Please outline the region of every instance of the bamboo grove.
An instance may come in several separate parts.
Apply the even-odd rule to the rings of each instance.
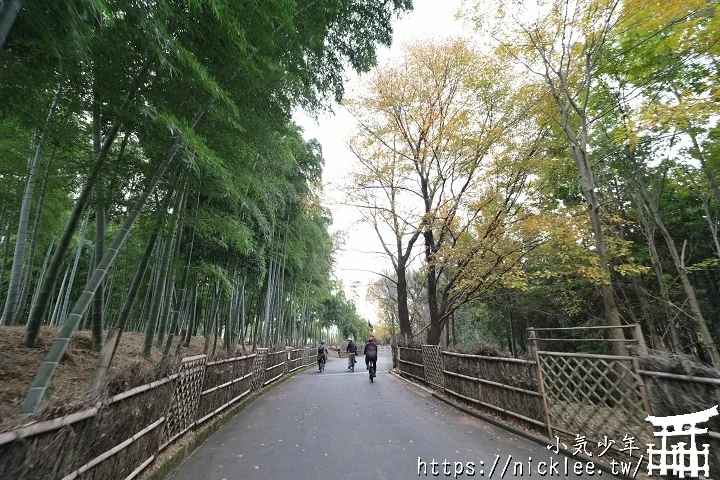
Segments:
[[[720,210],[718,128],[719,29],[717,5],[709,1],[661,2],[598,0],[530,0],[522,2],[466,2],[461,13],[469,28],[464,37],[408,44],[401,59],[377,68],[363,92],[345,103],[360,125],[350,144],[359,164],[347,189],[349,202],[362,210],[365,221],[375,229],[391,268],[368,291],[389,331],[424,342],[472,346],[482,340],[520,356],[526,349],[525,328],[641,324],[649,346],[657,351],[690,355],[705,362],[720,366],[717,344],[720,339]],[[617,328],[611,353],[626,353]],[[595,350],[589,341],[580,348]]]
[[[72,0],[68,2],[3,2],[0,17],[3,44],[0,56],[0,209],[2,326],[25,326],[25,345],[34,346],[41,328],[56,327],[59,332],[24,402],[22,414],[32,413],[46,392],[55,369],[76,329],[90,329],[95,349],[102,350],[109,327],[123,331],[145,332],[144,355],[174,355],[195,336],[205,336],[205,352],[251,348],[304,344],[307,339],[322,339],[333,324],[345,335],[363,335],[370,329],[331,278],[333,243],[327,229],[332,219],[320,204],[323,159],[318,142],[304,140],[301,130],[290,121],[294,108],[318,112],[343,95],[343,68],[366,71],[374,64],[376,46],[391,43],[391,19],[412,7],[409,1],[338,0],[279,2],[208,0]]]

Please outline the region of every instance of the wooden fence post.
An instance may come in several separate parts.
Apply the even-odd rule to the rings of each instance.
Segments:
[[[545,422],[547,426],[548,433],[548,437],[552,439],[553,435],[550,418],[550,414],[547,402],[547,398],[544,387],[543,374],[538,349],[536,333],[534,328],[527,328],[528,338],[528,345],[536,363],[538,387],[541,396],[545,417]]]
[[[637,355],[642,356],[648,356],[648,350],[644,338],[641,325],[636,323],[634,327],[634,334],[636,346]]]

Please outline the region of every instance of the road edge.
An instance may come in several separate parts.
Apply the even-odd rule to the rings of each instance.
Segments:
[[[171,455],[160,464],[154,465],[156,470],[140,477],[143,480],[167,480],[181,468],[185,462],[217,432],[221,428],[234,418],[243,410],[264,394],[280,385],[289,379],[313,366],[309,364],[306,368],[300,369],[284,376],[273,383],[253,393],[236,405],[224,413],[212,420],[206,425],[197,430],[195,435],[187,444],[183,446],[176,452]],[[147,466],[150,468],[153,464]]]
[[[398,379],[403,381],[430,394],[433,397],[466,414],[487,422],[545,447],[547,447],[549,439],[532,433],[508,424],[488,415],[467,408],[425,387],[403,377],[397,373],[391,371],[390,374]],[[636,477],[627,476],[622,474],[614,474],[610,465],[591,457],[581,454],[574,454],[570,450],[560,447],[559,451],[572,458],[576,458],[586,463],[591,461],[598,469],[610,474],[614,478],[619,478],[625,480],[636,480]],[[648,478],[644,476],[638,475],[639,478]]]

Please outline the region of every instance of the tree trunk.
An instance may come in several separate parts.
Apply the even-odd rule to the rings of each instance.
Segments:
[[[61,300],[62,293],[65,287],[68,275],[70,268],[69,270],[69,266],[65,271],[60,287],[57,298],[55,302],[49,322],[50,326],[58,326],[60,322],[61,312],[62,307],[63,303]]]
[[[700,335],[700,341],[707,352],[714,366],[720,366],[720,354],[707,326],[693,287],[689,280],[685,267],[684,258],[678,251],[673,238],[667,229],[659,213],[658,206],[648,191],[640,172],[635,175],[635,181],[640,188],[640,192],[644,200],[640,208],[644,208],[650,215],[654,222],[660,230],[664,238],[684,289]],[[623,151],[637,171],[637,161],[633,153],[627,145]]]
[[[181,221],[186,192],[186,187],[183,188],[173,209],[175,220],[171,232],[171,237],[168,241],[168,251],[161,272],[160,280],[158,288],[163,288],[164,293],[161,297],[161,307],[158,311],[160,323],[158,327],[156,348],[162,348],[167,328],[167,320],[173,307],[172,295],[172,291],[174,287],[174,265],[179,249],[182,225]]]
[[[25,277],[23,281],[20,298],[13,323],[17,323],[22,315],[24,314],[28,296],[32,281],[34,259],[43,211],[43,207],[47,189],[47,184],[52,164],[56,150],[57,149],[53,147],[46,169],[36,210],[34,221]]]
[[[105,243],[106,229],[104,176],[102,170],[98,175],[95,193],[95,252],[94,256],[95,262],[89,269],[94,270],[101,263],[105,250]],[[93,344],[96,350],[101,351],[103,343],[104,305],[104,298],[105,280],[100,283],[93,299],[91,317],[91,328]],[[93,157],[97,158],[100,154],[101,144],[101,125],[102,121],[97,83],[97,75],[93,65],[93,73],[95,73],[92,84],[93,132],[92,130]]]
[[[8,0],[0,5],[0,48],[2,48],[6,42],[15,20],[21,8],[21,0]]]
[[[192,306],[190,312],[189,311],[190,317],[188,323],[188,327],[185,338],[183,343],[186,348],[190,346],[190,344],[192,337],[195,333],[197,328],[197,307],[198,309],[197,299],[199,295],[198,289],[198,285],[195,283],[193,290],[193,295]]]
[[[165,290],[162,280],[162,271],[166,262],[167,253],[170,243],[170,239],[164,239],[160,238],[160,250],[162,254],[157,260],[157,270],[152,287],[149,284],[148,287],[152,289],[151,302],[150,307],[145,328],[144,353],[147,359],[151,355],[153,342],[155,338],[155,334],[157,329],[157,325]]]
[[[2,291],[4,286],[4,277],[7,261],[9,255],[10,235],[11,226],[12,222],[8,220],[6,224],[5,233],[3,239],[4,247],[4,251],[2,260],[2,264],[0,267],[0,295],[2,295]],[[3,309],[4,311],[4,304]]]
[[[22,274],[25,258],[25,246],[29,217],[38,170],[52,117],[57,104],[57,91],[46,118],[44,129],[38,141],[35,153],[29,164],[28,174],[21,207],[12,266],[11,269],[7,297],[0,325],[9,324],[14,324],[20,301]]]
[[[212,334],[215,329],[217,312],[219,304],[220,296],[219,285],[219,281],[216,281],[215,289],[214,293],[213,300],[210,317],[206,320],[205,339],[203,353],[206,354],[209,352],[210,340]]]
[[[148,304],[151,300],[152,287],[155,283],[158,267],[157,265],[160,261],[162,249],[160,243],[156,239],[155,254],[155,261],[153,264],[148,281],[146,285],[146,291],[141,310],[140,316],[132,331],[145,331],[146,325],[145,321]]]
[[[69,280],[61,305],[59,322],[64,324],[70,304],[72,289],[78,266],[85,240],[85,237],[90,213],[89,209],[85,216],[78,239],[78,245],[76,250],[76,254]],[[62,289],[58,296],[62,295]],[[92,268],[91,264],[88,268]]]
[[[407,335],[408,337],[412,337],[412,329],[410,321],[408,303],[407,279],[406,274],[406,266],[403,261],[399,261],[396,268],[397,282],[398,318],[399,327],[401,336]]]
[[[443,326],[441,321],[437,298],[437,281],[436,270],[433,263],[433,258],[434,240],[432,231],[428,230],[423,233],[425,241],[425,251],[427,275],[426,274],[427,294],[430,318],[430,324],[427,335],[427,344],[432,345],[439,345],[441,337]]]
[[[32,308],[36,301],[39,290],[40,285],[44,278],[45,273],[46,269],[53,247],[55,244],[54,238],[49,246],[41,268],[35,290],[31,299],[30,309]]]
[[[647,296],[640,286],[636,276],[632,276],[632,282],[635,293],[641,308],[642,315],[650,334],[650,342],[652,350],[661,348],[661,343],[657,334],[657,330],[654,319],[651,312],[650,305],[649,307]]]
[[[240,296],[240,318],[241,324],[240,329],[242,337],[241,340],[241,345],[242,355],[246,355],[245,329],[245,315],[246,311],[245,306],[245,294],[246,276],[245,276],[241,285]]]
[[[272,257],[270,259],[270,265],[266,282],[266,292],[265,305],[263,315],[264,319],[263,324],[263,328],[261,334],[261,346],[266,348],[267,344],[268,332],[270,326],[271,308],[271,298],[273,291],[274,279],[275,263]]]
[[[103,178],[100,176],[97,187],[97,200],[95,222],[96,229],[95,244],[95,263],[91,269],[93,270],[98,267],[103,257],[105,249],[105,239],[106,227],[105,210],[103,198]],[[101,351],[103,343],[104,307],[104,297],[105,281],[101,282],[93,299],[92,306],[92,320],[91,327],[93,343],[96,350]]]

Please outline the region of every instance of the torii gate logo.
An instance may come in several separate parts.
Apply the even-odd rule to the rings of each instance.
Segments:
[[[704,434],[708,432],[707,428],[698,429],[695,424],[707,422],[710,418],[718,415],[718,405],[703,411],[688,414],[662,417],[648,416],[646,420],[656,427],[661,427],[661,431],[653,433],[654,437],[661,437],[661,449],[655,449],[655,444],[648,444],[648,474],[651,475],[655,472],[661,475],[667,475],[668,472],[681,478],[685,478],[687,472],[691,478],[697,478],[701,472],[705,477],[709,477],[709,444],[703,444],[699,451],[696,444],[696,434]],[[690,437],[690,447],[686,448],[687,442],[679,442],[668,449],[667,438],[678,436]],[[653,463],[654,456],[658,459],[658,463]],[[670,432],[667,427],[673,427]],[[690,427],[684,429],[685,424]]]

